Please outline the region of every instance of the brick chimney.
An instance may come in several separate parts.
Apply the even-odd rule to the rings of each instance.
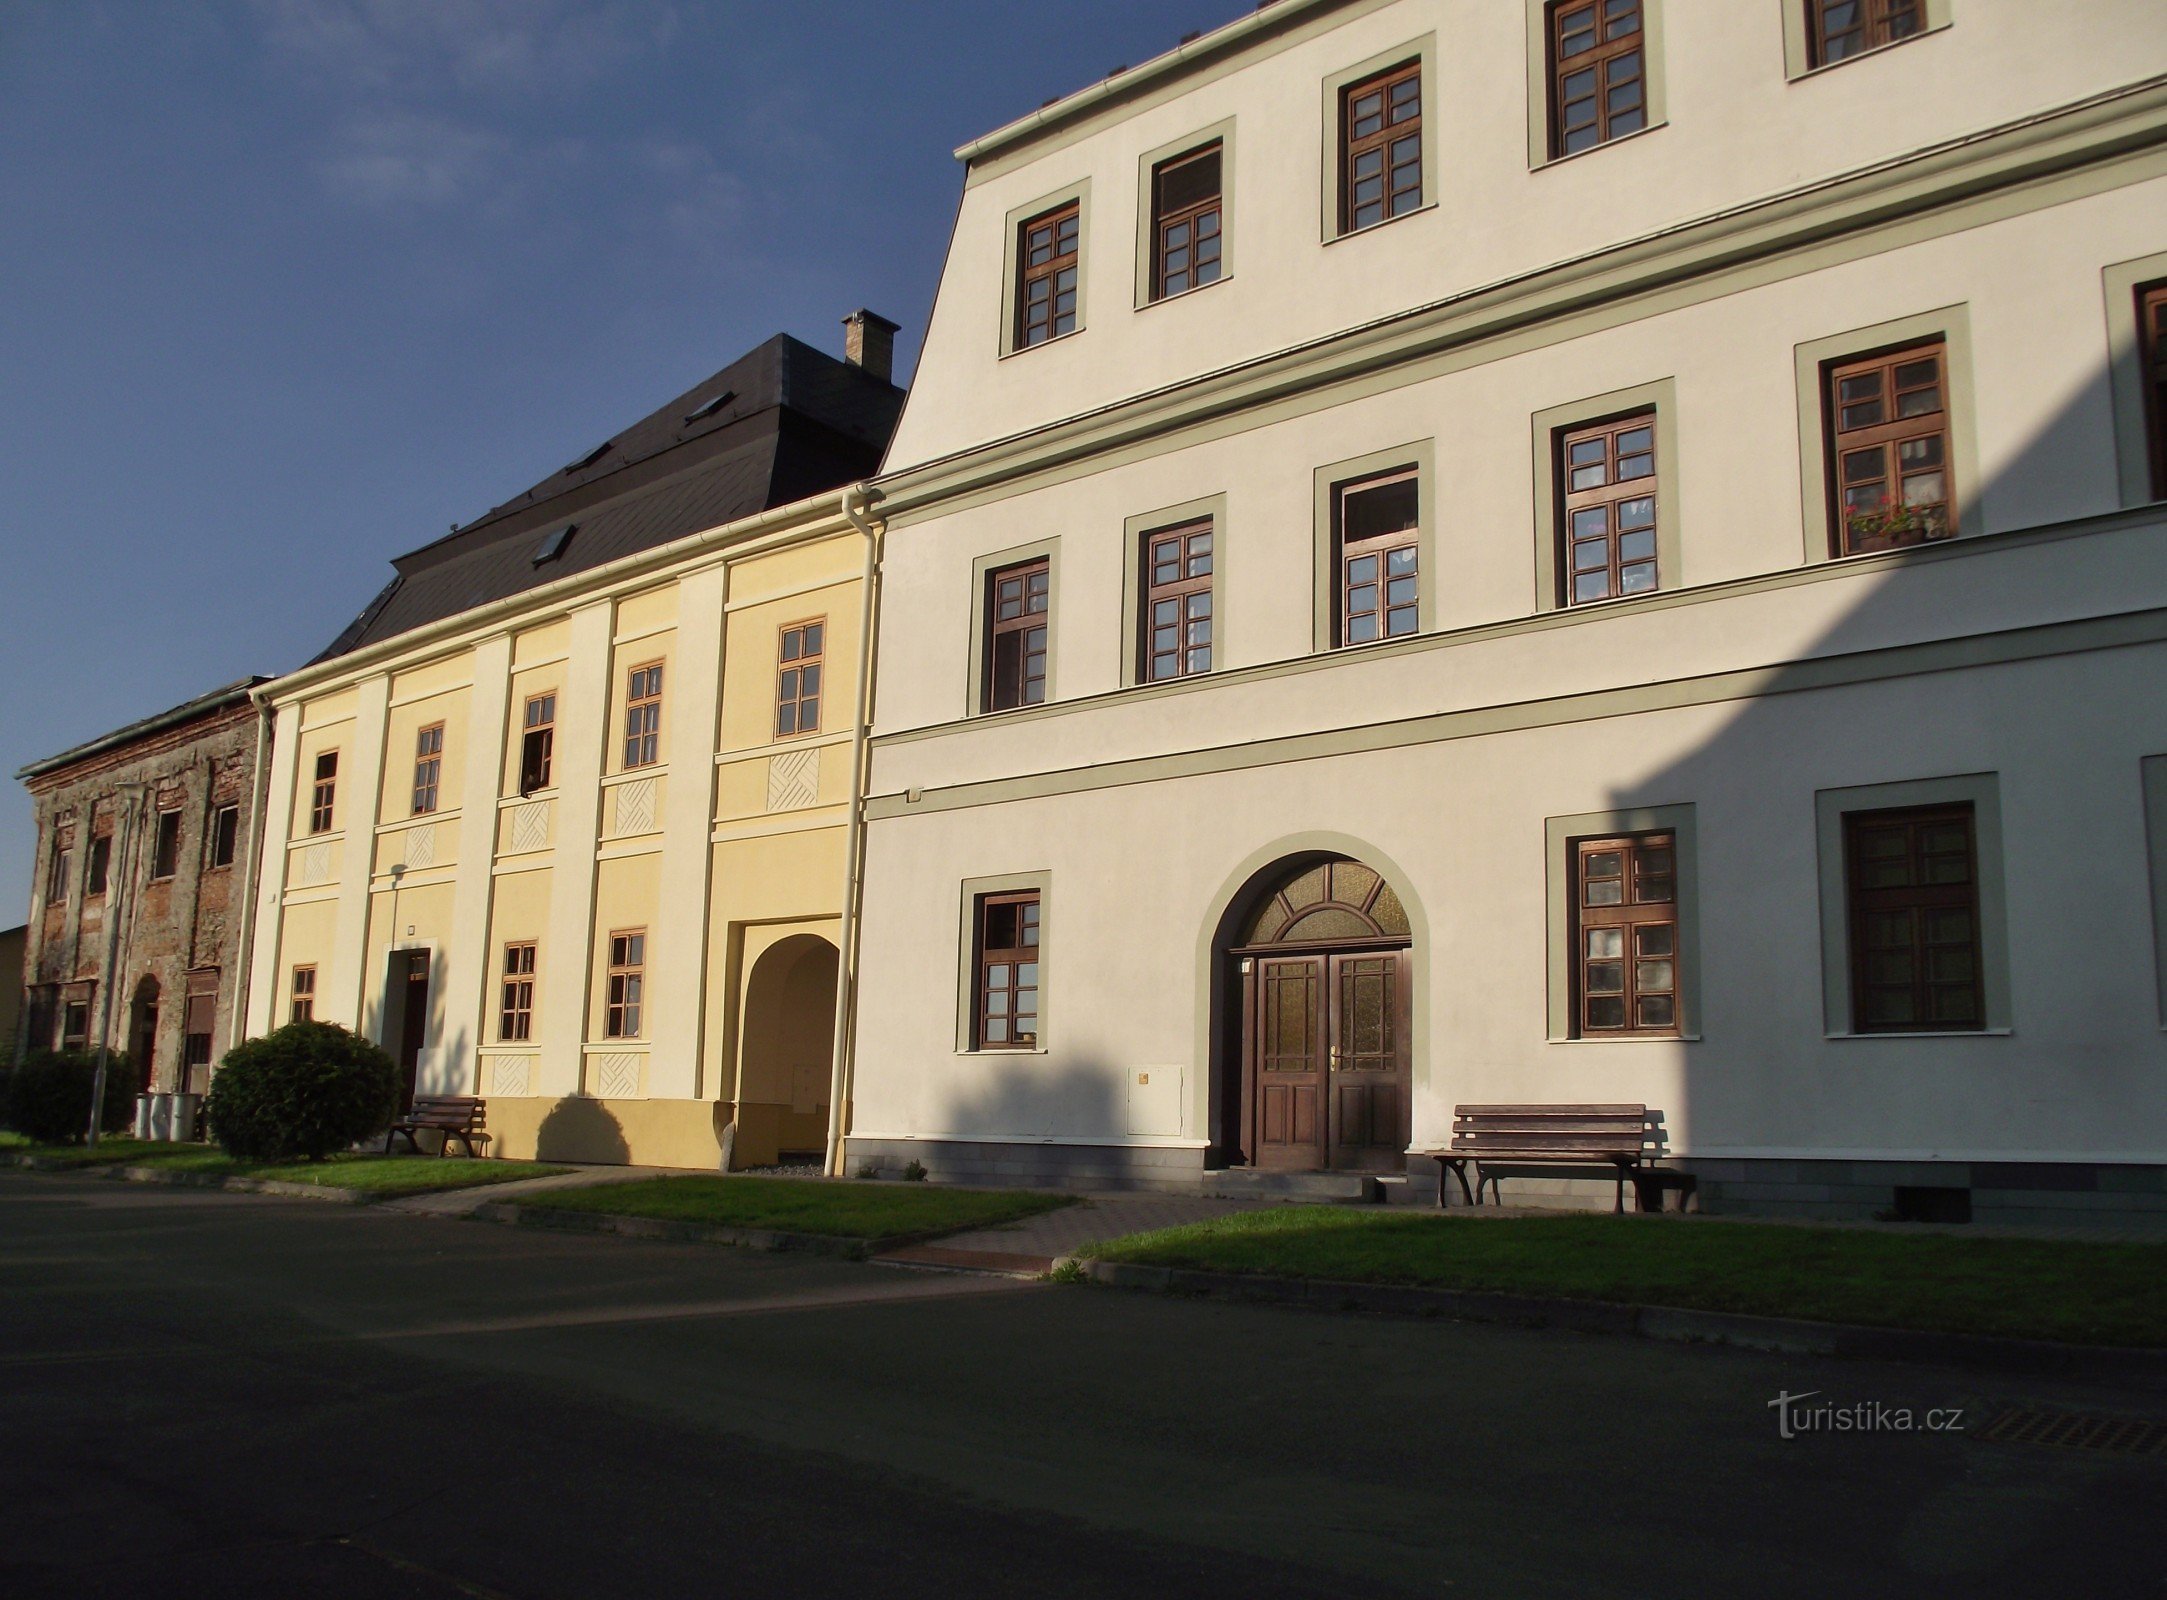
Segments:
[[[892,382],[894,339],[899,325],[875,312],[863,308],[842,319],[846,330],[845,359],[881,381]]]

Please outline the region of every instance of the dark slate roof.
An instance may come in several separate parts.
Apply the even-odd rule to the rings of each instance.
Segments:
[[[528,490],[440,539],[393,560],[397,575],[317,659],[330,659],[418,627],[671,541],[874,475],[900,412],[903,390],[786,335],[778,335]],[[549,536],[569,526],[575,530],[559,556],[537,565],[533,555]],[[725,392],[734,398],[705,416],[693,416]]]
[[[124,726],[57,754],[25,765],[15,775],[19,781],[35,778],[138,740],[210,716],[247,701],[251,689],[270,680],[263,676],[253,676],[219,687],[165,711]]]

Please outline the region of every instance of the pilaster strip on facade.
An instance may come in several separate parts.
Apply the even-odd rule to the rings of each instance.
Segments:
[[[357,685],[357,705],[338,779],[336,822],[344,836],[343,862],[330,978],[324,989],[328,1002],[321,1014],[328,1020],[345,1020],[359,1031],[374,1034],[373,1019],[364,1014],[373,870],[374,822],[381,783],[389,678],[377,677]]]
[[[614,605],[606,600],[571,613],[571,643],[555,741],[553,852],[547,947],[559,969],[549,1005],[538,1020],[541,1036],[539,1091],[546,1095],[572,1095],[583,1088],[582,1048],[586,1037],[593,963],[595,852],[600,820],[600,782],[608,720]]]
[[[512,648],[509,634],[486,639],[475,647],[468,703],[451,940],[439,961],[448,1039],[439,1059],[439,1089],[456,1093],[484,1093],[476,1048],[489,1034],[493,964],[489,940],[497,818],[495,800],[501,790],[505,741],[500,732],[507,716]],[[449,1048],[452,1040],[465,1040],[467,1055],[455,1058]],[[471,1036],[454,1019],[477,1019]]]
[[[713,852],[709,841],[714,805],[715,763],[708,756],[716,736],[721,688],[725,622],[723,568],[710,568],[687,576],[679,583],[674,685],[668,711],[671,765],[660,818],[663,835],[661,877],[663,885],[652,951],[652,1052],[649,1059],[649,1095],[662,1098],[694,1098],[703,1094],[702,1024],[706,1009],[709,885]]]

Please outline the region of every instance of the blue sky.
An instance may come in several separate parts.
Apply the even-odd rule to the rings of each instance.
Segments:
[[[0,773],[249,673],[286,671],[318,650],[389,576],[388,559],[509,496],[778,330],[839,350],[841,315],[864,303],[902,322],[905,363],[923,331],[960,188],[956,144],[1250,9],[1245,0],[967,0],[757,4],[668,0],[0,0]],[[27,910],[34,844],[28,795],[10,782],[0,805],[0,928]]]

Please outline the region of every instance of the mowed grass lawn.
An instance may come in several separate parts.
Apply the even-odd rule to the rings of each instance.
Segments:
[[[96,1146],[37,1146],[19,1142],[5,1147],[12,1153],[34,1154],[41,1162],[80,1168],[123,1165],[217,1177],[238,1177],[318,1185],[358,1191],[381,1198],[497,1184],[565,1172],[565,1167],[509,1160],[422,1156],[386,1156],[352,1152],[335,1155],[322,1162],[254,1162],[235,1160],[215,1146],[138,1141],[132,1138],[106,1138]]]
[[[2167,1242],[2064,1241],[1636,1216],[1483,1219],[1333,1207],[1277,1207],[1089,1245],[1080,1253],[1103,1260],[1212,1271],[1511,1293],[2102,1345],[2167,1347]]]
[[[605,1214],[858,1239],[917,1237],[1009,1223],[1071,1204],[1072,1196],[1035,1192],[966,1190],[923,1186],[877,1185],[856,1181],[701,1175],[647,1179],[544,1192],[521,1202],[528,1208]]]

